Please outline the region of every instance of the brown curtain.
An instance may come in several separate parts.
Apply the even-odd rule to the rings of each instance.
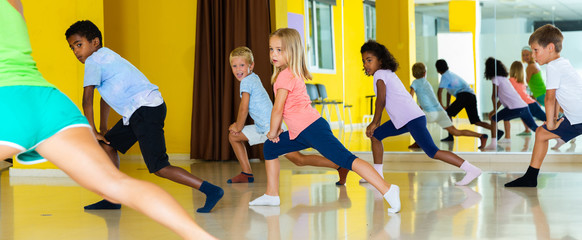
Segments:
[[[233,76],[229,61],[229,53],[238,46],[247,46],[253,51],[255,63],[254,71],[261,79],[272,100],[273,99],[272,88],[270,81],[272,67],[269,61],[268,38],[270,31],[269,0],[198,0],[197,24],[192,119],[191,144],[191,159],[222,160],[236,159],[228,140],[228,127],[235,121],[240,101],[238,80]],[[262,145],[248,148],[250,158],[262,156]],[[252,123],[249,116],[246,124]]]

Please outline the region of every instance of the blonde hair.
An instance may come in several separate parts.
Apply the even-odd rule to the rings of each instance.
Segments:
[[[426,73],[426,66],[421,62],[416,62],[412,67],[412,75],[417,79],[424,77]]]
[[[231,51],[229,59],[230,62],[232,62],[233,58],[237,57],[241,57],[245,59],[248,63],[250,65],[252,65],[254,63],[254,59],[252,51],[247,47],[243,46],[239,47],[238,47]]]
[[[511,64],[510,69],[509,76],[513,78],[515,78],[518,83],[524,83],[524,69],[523,64],[519,61],[515,61]]]
[[[287,65],[293,75],[303,80],[307,79],[311,80],[312,76],[308,69],[306,64],[305,53],[301,39],[299,33],[295,29],[287,28],[278,29],[270,35],[270,38],[277,37],[281,40],[282,46],[281,52],[285,53],[284,55],[286,59]],[[285,69],[276,68],[273,64],[274,69],[273,74],[271,79],[271,83],[274,83],[279,73]]]

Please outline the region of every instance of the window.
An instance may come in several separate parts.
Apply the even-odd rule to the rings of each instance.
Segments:
[[[376,11],[374,2],[368,1],[364,1],[364,13],[365,33],[366,41],[371,39],[374,40],[376,39]]]
[[[309,62],[310,70],[317,72],[327,72],[335,70],[334,55],[333,24],[332,5],[330,4],[312,0],[306,0],[306,20],[308,24],[306,26],[308,41],[306,45],[308,62]]]

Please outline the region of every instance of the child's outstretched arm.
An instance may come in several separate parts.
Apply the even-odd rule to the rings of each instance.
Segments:
[[[555,96],[556,92],[556,89],[548,89],[546,92],[545,101],[546,119],[547,117],[546,125],[548,130],[553,130],[557,128],[561,123],[564,119],[563,118],[557,121],[559,110],[559,106]]]
[[[242,95],[241,101],[239,105],[239,111],[238,109],[237,119],[235,123],[231,124],[229,128],[229,132],[236,134],[242,131],[248,115],[249,104],[250,98],[250,94],[247,92],[243,92]]]
[[[268,139],[276,143],[279,141],[279,136],[282,131],[281,130],[282,118],[285,102],[289,92],[287,89],[277,89],[277,93],[271,115],[270,128],[269,132],[267,135]]]
[[[376,84],[377,90],[377,95],[376,99],[374,117],[372,121],[368,126],[366,130],[366,136],[370,138],[371,138],[373,134],[375,129],[380,126],[382,113],[384,109],[386,102],[386,86],[384,82],[385,81],[378,80]]]

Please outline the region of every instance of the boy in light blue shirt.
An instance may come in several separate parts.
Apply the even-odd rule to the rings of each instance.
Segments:
[[[242,169],[241,173],[226,181],[229,183],[243,183],[254,182],[254,178],[244,143],[248,142],[251,146],[264,143],[268,139],[266,135],[270,129],[271,112],[273,105],[259,77],[252,71],[254,67],[254,60],[252,52],[248,47],[238,47],[231,52],[229,58],[232,71],[236,79],[240,81],[240,94],[241,100],[236,121],[229,126],[229,141],[238,160]],[[341,179],[335,184],[344,185],[348,170],[340,167],[324,157],[317,155],[304,155],[298,152],[293,152],[285,155],[290,161],[299,166],[307,165],[334,168],[337,169]],[[254,125],[244,125],[249,114],[254,121]]]
[[[416,78],[411,85],[410,92],[413,97],[416,91],[418,102],[425,114],[427,119],[427,123],[435,122],[444,129],[454,136],[472,136],[480,139],[480,148],[485,147],[488,135],[484,134],[480,134],[469,130],[460,130],[455,127],[445,111],[438,101],[434,93],[430,84],[426,79],[426,67],[423,63],[419,62],[412,65],[412,72],[414,77]],[[409,146],[409,148],[419,148],[419,146],[415,143]]]
[[[65,34],[70,47],[79,61],[85,64],[85,73],[83,99],[83,110],[96,137],[115,165],[119,168],[119,160],[117,152],[125,153],[138,141],[145,162],[150,173],[154,173],[158,176],[198,189],[207,196],[204,207],[198,209],[197,212],[209,212],[223,196],[223,190],[219,187],[202,180],[181,168],[173,166],[169,163],[166,151],[165,139],[163,127],[166,115],[166,105],[156,85],[151,84],[145,76],[133,65],[113,51],[102,46],[101,31],[91,22],[87,20],[76,22],[67,30]],[[95,87],[101,95],[101,121],[100,131],[96,130],[94,122],[93,103],[93,96]],[[86,206],[85,209],[119,209],[121,205],[112,203],[107,200],[103,200],[94,204]],[[107,120],[110,106],[123,117],[113,128],[107,130]]]
[[[447,62],[443,59],[439,59],[435,64],[438,73],[442,75],[438,90],[438,101],[445,110],[450,118],[456,116],[464,108],[469,118],[470,123],[491,130],[491,124],[481,121],[478,113],[476,96],[474,92],[466,82],[464,79],[450,71]],[[442,90],[447,88],[446,105],[442,104]],[[446,138],[440,141],[455,141],[451,134]],[[503,136],[504,132],[498,129],[497,134],[497,139],[499,139]],[[449,105],[451,94],[456,98],[454,102]]]

